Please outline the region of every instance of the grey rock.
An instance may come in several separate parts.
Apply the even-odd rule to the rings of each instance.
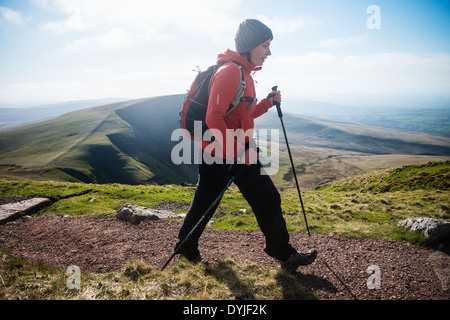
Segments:
[[[119,209],[117,214],[117,218],[123,221],[127,221],[135,225],[140,224],[143,220],[148,219],[156,220],[160,219],[177,218],[182,218],[186,215],[182,214],[176,214],[170,211],[166,210],[162,210],[152,209],[141,206],[135,205],[131,205],[130,203],[126,203]]]
[[[4,224],[8,222],[16,219],[22,216],[35,213],[46,206],[51,205],[51,200],[47,198],[32,198],[25,200],[4,204],[0,206],[0,224]]]
[[[450,222],[445,220],[429,218],[407,218],[409,219],[402,220],[398,222],[398,226],[405,227],[410,230],[415,231],[421,231],[430,243],[444,242],[450,240]]]

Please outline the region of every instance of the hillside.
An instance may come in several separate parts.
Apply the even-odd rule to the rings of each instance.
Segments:
[[[170,141],[172,132],[179,127],[179,114],[184,95],[171,95],[114,103],[67,113],[56,118],[22,127],[0,132],[0,176],[16,176],[38,180],[76,181],[92,183],[159,184],[195,183],[197,178],[195,165],[174,165],[170,157],[172,148],[179,142]],[[301,183],[310,189],[340,178],[405,164],[446,159],[450,156],[450,138],[359,125],[311,120],[294,115],[285,114],[284,120],[298,170],[302,173]],[[293,179],[283,139],[280,132],[280,170],[273,180],[281,187],[292,185]],[[275,112],[271,111],[256,121],[257,128],[280,129],[280,124]],[[378,161],[379,165],[370,168],[366,165],[372,159]],[[389,159],[378,160],[387,155]]]
[[[439,162],[432,162],[424,164],[403,166],[403,167],[388,169],[369,174],[362,175],[348,178],[334,182],[331,186],[325,185],[320,190],[346,191],[369,192],[385,192],[404,191],[427,190],[435,190],[450,191],[450,161],[441,161]]]
[[[178,113],[183,97],[181,95],[127,101],[71,112],[54,119],[0,133],[0,163],[10,174],[14,173],[35,178],[38,174],[43,178],[62,180],[103,183],[115,182],[131,184],[144,183],[179,183],[193,180],[196,175],[195,170],[186,166],[182,168],[174,165],[170,160],[170,151],[174,144],[169,139],[173,130],[178,127]]]

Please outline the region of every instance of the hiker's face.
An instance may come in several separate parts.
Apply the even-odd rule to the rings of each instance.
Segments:
[[[251,63],[256,66],[262,66],[265,60],[271,54],[270,47],[271,41],[270,39],[253,49],[248,53],[250,53]]]

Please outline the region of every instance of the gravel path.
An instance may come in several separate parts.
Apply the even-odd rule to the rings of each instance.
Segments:
[[[393,240],[365,239],[350,239],[335,235],[314,234],[310,237],[302,232],[293,232],[291,236],[291,243],[300,250],[315,247],[319,253],[319,257],[312,265],[298,269],[296,275],[306,286],[321,298],[333,300],[345,299],[444,300],[450,299],[448,285],[449,255],[446,253]],[[75,264],[84,270],[101,273],[121,270],[128,261],[140,259],[151,265],[160,268],[172,253],[180,223],[160,220],[147,220],[138,225],[133,225],[113,217],[65,217],[54,215],[42,215],[35,217],[25,217],[0,226],[0,247],[8,250],[14,255],[47,262],[63,267]],[[212,263],[223,257],[253,261],[267,268],[279,269],[278,262],[263,253],[264,240],[261,231],[215,230],[207,228],[199,241],[202,255]],[[368,289],[367,281],[371,276],[367,271],[370,266],[380,272],[380,289]]]

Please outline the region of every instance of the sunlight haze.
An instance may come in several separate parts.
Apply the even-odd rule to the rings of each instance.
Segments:
[[[450,29],[450,1],[444,1],[297,1],[258,1],[254,0],[204,1],[167,0],[163,1],[125,0],[32,0],[0,1],[0,103],[1,107],[110,97],[139,98],[184,93],[194,77],[196,66],[205,69],[216,61],[217,55],[229,48],[234,50],[234,35],[240,22],[247,18],[258,18],[273,30],[272,56],[268,58],[262,70],[254,74],[259,98],[264,97],[273,85],[278,85],[284,98],[313,100],[356,105],[401,105],[415,102],[424,103],[434,101],[446,104],[450,99],[450,43],[448,33]]]

